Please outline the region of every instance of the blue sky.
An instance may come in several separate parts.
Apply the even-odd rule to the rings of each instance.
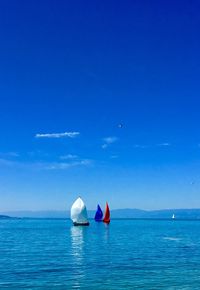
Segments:
[[[52,1],[11,1],[0,2],[0,201],[0,210],[25,210],[68,209],[75,198],[80,194],[90,209],[95,208],[97,202],[103,205],[107,199],[111,208],[139,208],[146,209],[200,207],[199,191],[200,187],[200,81],[200,41],[199,37],[200,21],[199,15],[200,7],[199,1]]]

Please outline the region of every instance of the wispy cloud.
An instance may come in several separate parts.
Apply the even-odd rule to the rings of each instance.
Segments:
[[[105,149],[110,145],[118,141],[118,138],[114,136],[110,137],[103,138],[104,144],[102,145],[102,149]]]
[[[6,167],[22,169],[39,170],[60,170],[69,169],[75,167],[89,166],[93,164],[93,161],[89,159],[82,159],[73,161],[65,162],[37,162],[39,161],[32,162],[28,162],[9,160],[0,158],[0,166],[2,167]]]
[[[167,147],[171,146],[171,143],[165,142],[164,143],[154,144],[148,145],[140,144],[136,144],[133,146],[134,148],[145,149],[151,148],[162,147]]]
[[[36,133],[35,138],[64,138],[62,137],[74,138],[80,135],[80,132],[66,132],[62,133],[51,133],[37,134]]]
[[[82,160],[80,160],[72,162],[56,162],[43,165],[43,169],[50,170],[63,170],[68,169],[73,167],[86,166],[90,166],[92,164],[92,160],[86,159]]]
[[[165,142],[163,143],[157,144],[158,147],[164,147],[171,146],[171,144],[167,142]]]
[[[0,156],[5,157],[19,157],[19,153],[15,152],[0,152]]]
[[[115,142],[119,139],[116,137],[107,137],[103,139],[104,142],[108,144],[116,143]]]
[[[64,155],[60,156],[60,159],[63,160],[69,160],[76,159],[79,157],[77,155],[67,154],[68,155]]]
[[[136,148],[145,149],[145,148],[149,148],[151,146],[146,145],[136,144],[132,147]]]
[[[102,149],[106,149],[108,146],[108,144],[103,144],[102,147]]]
[[[118,159],[120,157],[117,155],[112,155],[111,154],[110,159]]]

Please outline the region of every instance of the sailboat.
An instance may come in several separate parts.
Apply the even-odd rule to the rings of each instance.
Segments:
[[[99,204],[98,203],[96,212],[95,217],[95,221],[99,222],[102,221],[103,215],[103,213]]]
[[[87,213],[87,210],[85,205],[82,199],[79,197],[73,204],[71,208],[71,218],[75,226],[88,226],[89,224]]]
[[[105,214],[103,220],[103,222],[109,224],[110,222],[110,212],[109,207],[107,201],[106,203]]]
[[[173,214],[172,217],[172,219],[175,219],[175,214]]]

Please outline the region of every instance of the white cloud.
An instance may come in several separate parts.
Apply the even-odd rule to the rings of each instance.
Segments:
[[[116,155],[111,155],[110,158],[112,159],[116,159],[120,156]]]
[[[0,167],[8,167],[21,169],[40,170],[61,170],[73,168],[73,167],[88,166],[92,165],[93,161],[89,159],[82,159],[69,162],[36,162],[38,161],[33,162],[13,161],[5,159],[1,159],[0,157]]]
[[[116,137],[105,137],[107,138],[103,138],[104,144],[102,145],[102,149],[105,149],[110,145],[118,141],[118,138]]]
[[[63,133],[53,133],[37,134],[36,133],[35,138],[61,138],[65,137],[74,138],[78,136],[79,135],[81,134],[78,132],[65,132]]]
[[[45,165],[44,163],[43,169],[50,170],[63,170],[68,169],[74,167],[84,166],[88,166],[92,164],[92,161],[88,159],[84,159],[82,160],[71,162],[60,162],[62,163],[56,162],[47,164]]]
[[[77,155],[67,154],[68,155],[64,155],[60,156],[60,159],[65,160],[77,159],[79,157]]]
[[[171,144],[167,142],[158,144],[156,145],[160,147],[165,146],[171,146]]]
[[[150,147],[146,145],[135,144],[134,147],[135,148],[139,148],[144,149]]]
[[[114,143],[119,139],[116,137],[107,137],[102,140],[107,144],[111,144]]]
[[[148,145],[136,144],[135,143],[134,148],[145,149],[159,147],[166,147],[171,146],[171,144],[167,142],[163,143]]]

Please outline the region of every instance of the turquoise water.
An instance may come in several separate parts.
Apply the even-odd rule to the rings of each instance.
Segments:
[[[113,220],[109,226],[102,223],[96,223],[92,221],[90,227],[73,227],[69,220],[46,219],[42,220],[27,219],[17,220],[0,220],[0,289],[107,289],[200,289],[200,222],[196,221],[121,220]]]

